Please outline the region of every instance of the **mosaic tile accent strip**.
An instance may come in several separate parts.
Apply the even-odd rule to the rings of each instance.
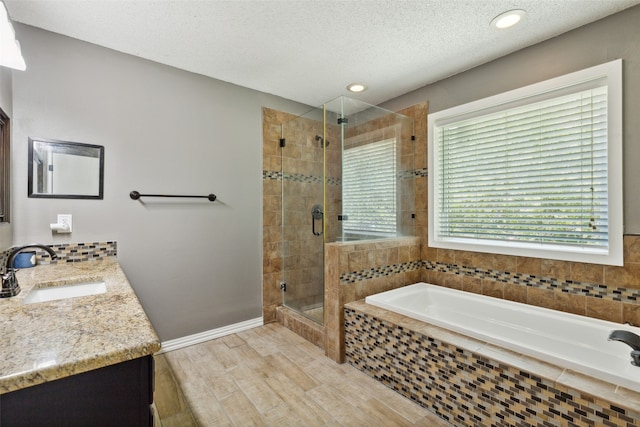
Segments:
[[[282,180],[282,173],[280,172],[263,170],[263,180],[268,180],[266,179],[275,180]]]
[[[426,168],[422,168],[420,169],[414,170],[414,175],[417,177],[428,177],[428,169]]]
[[[294,181],[292,182],[315,183],[322,183],[322,177],[318,176],[301,174],[284,174],[284,179]],[[424,177],[428,176],[426,167],[421,169],[411,170],[399,172],[397,177],[400,179],[408,179],[418,177]],[[283,173],[279,171],[271,171],[263,170],[263,180],[276,180],[281,181],[283,178]],[[342,181],[341,178],[333,177],[329,177],[327,180],[327,184],[332,185],[341,185]]]
[[[340,178],[328,177],[327,180],[327,184],[329,185],[333,185],[337,186],[342,185],[342,179]]]
[[[292,174],[285,173],[283,176],[284,180],[295,182],[304,183],[322,183],[323,181],[321,176],[308,175],[302,174]]]
[[[345,308],[345,332],[346,362],[457,426],[533,426],[537,427],[560,426],[640,426],[640,414],[629,409],[617,406],[603,399],[582,393],[508,365],[496,362],[472,352],[351,309]]]
[[[518,285],[558,291],[591,297],[635,304],[640,304],[640,289],[630,289],[619,287],[612,287],[601,284],[596,284],[566,280],[558,280],[553,278],[539,277],[531,275],[470,267],[441,263],[430,261],[423,261],[425,269],[445,273],[474,277],[482,279],[490,279],[496,281]]]
[[[632,289],[620,287],[612,287],[601,284],[597,284],[567,280],[562,280],[525,274],[483,269],[428,261],[413,261],[408,263],[392,265],[341,274],[340,282],[345,284],[374,278],[387,276],[410,270],[423,269],[444,273],[467,276],[482,279],[489,279],[500,282],[521,286],[525,286],[557,291],[572,294],[633,304],[640,304],[640,289]]]
[[[271,171],[263,170],[263,180],[275,180],[279,181],[286,180],[303,183],[322,183],[322,177],[318,176],[301,174],[284,174],[278,171]],[[341,178],[333,178],[329,177],[327,180],[327,184],[332,185],[341,185]]]
[[[428,173],[427,168],[420,168],[422,169],[418,169],[403,171],[398,174],[399,178],[404,179],[406,179],[418,177],[427,177]]]
[[[422,269],[423,267],[423,261],[411,261],[409,262],[396,264],[347,273],[341,274],[340,279],[341,284],[353,283],[358,281],[387,276],[413,270]]]
[[[112,241],[106,242],[80,243],[49,245],[56,253],[58,257],[53,261],[45,250],[35,249],[37,264],[42,265],[78,262],[99,259],[107,257],[117,257],[117,242]],[[0,254],[0,265],[5,266],[10,249]]]

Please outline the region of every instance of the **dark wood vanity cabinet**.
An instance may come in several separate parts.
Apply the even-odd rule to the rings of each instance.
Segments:
[[[27,426],[122,426],[132,427],[137,426],[146,427],[153,426],[153,416],[151,406],[153,402],[154,374],[154,363],[152,355],[124,362],[0,395],[0,427]]]

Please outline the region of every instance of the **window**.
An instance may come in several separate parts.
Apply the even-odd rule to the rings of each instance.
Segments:
[[[344,149],[343,157],[343,212],[349,218],[344,222],[343,233],[372,236],[396,236],[397,227],[396,208],[396,138],[379,141]]]
[[[618,60],[503,94],[432,114],[429,121],[429,245],[435,247],[615,265],[622,265],[622,206],[621,61]]]
[[[5,222],[10,222],[10,134],[9,117],[0,108],[0,223]]]

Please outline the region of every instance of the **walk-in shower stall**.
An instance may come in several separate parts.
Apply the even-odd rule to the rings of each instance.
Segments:
[[[331,242],[348,242],[414,234],[414,221],[413,160],[413,119],[350,98],[340,97],[282,125],[281,151],[282,155],[282,284],[284,305],[321,324],[324,318],[324,244]]]

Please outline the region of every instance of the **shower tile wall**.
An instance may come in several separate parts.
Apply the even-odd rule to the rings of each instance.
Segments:
[[[323,159],[325,154],[321,142],[316,139],[317,134],[324,137],[322,122],[263,108],[263,314],[265,323],[276,320],[276,307],[283,303],[280,288],[283,259],[288,272],[290,285],[287,289],[287,301],[295,301],[295,305],[313,310],[323,298],[322,292],[323,258],[322,237],[313,235],[310,220],[312,205],[323,202]],[[338,127],[327,127],[326,140],[335,142],[326,147],[327,165],[327,204],[324,208],[325,215],[337,216],[341,202],[341,189],[337,178],[341,173],[340,149]],[[327,222],[326,234],[329,239],[340,234],[331,220]],[[281,123],[286,123],[285,133],[286,147],[280,148]],[[286,211],[286,227],[282,227],[282,203],[283,197]]]
[[[311,218],[312,208],[318,204],[323,205],[324,193],[323,177],[324,173],[324,154],[322,140],[318,140],[317,136],[323,136],[323,123],[316,120],[299,117],[284,124],[285,147],[280,149],[282,153],[283,189],[283,258],[287,284],[286,304],[311,315],[320,316],[318,320],[322,321],[322,311],[315,309],[322,307],[323,295],[323,236],[312,234],[321,232],[323,220],[313,221],[313,229]],[[326,148],[327,151],[336,149],[337,144]],[[326,216],[328,207],[323,207]]]
[[[294,119],[293,115],[263,107],[263,244],[263,318],[265,323],[275,322],[276,318],[276,306],[281,305],[282,299],[280,287],[280,282],[282,278],[282,201],[282,164],[279,143],[281,135],[281,123]]]
[[[420,277],[420,239],[415,239],[344,245],[335,251],[342,252],[342,260],[351,258],[351,263],[329,261],[325,263],[326,268],[338,268],[331,273],[337,275],[331,286],[331,294],[342,294],[338,300],[331,298],[325,308],[325,321],[328,328],[325,347],[334,360],[341,360],[343,352],[340,337],[344,334],[341,325],[343,304],[376,292],[389,286],[396,287],[417,281]],[[279,140],[281,136],[280,124],[295,119],[294,115],[263,108],[263,237],[264,253],[263,290],[263,313],[265,323],[276,320],[276,309],[282,302],[280,289],[282,254],[281,221],[281,166]],[[426,233],[426,120],[427,102],[398,112],[415,119],[414,128],[415,141],[411,140],[411,127],[398,135],[395,130],[393,135],[402,139],[400,180],[404,196],[401,202],[402,232]],[[328,218],[335,218],[341,212],[341,187],[340,126],[327,125],[327,140],[333,143],[327,147],[327,205],[324,210]],[[377,132],[389,126],[390,117],[385,117],[358,127],[347,128],[345,138],[352,138],[355,133]],[[318,341],[318,331],[311,325],[303,325],[305,319],[296,319],[297,330],[314,342]],[[316,123],[309,122],[300,129],[311,144],[315,141],[315,134],[322,134]],[[328,221],[326,233],[327,241],[331,241],[341,234],[340,223],[336,221]],[[372,266],[378,272],[358,275],[359,269],[371,270]]]

